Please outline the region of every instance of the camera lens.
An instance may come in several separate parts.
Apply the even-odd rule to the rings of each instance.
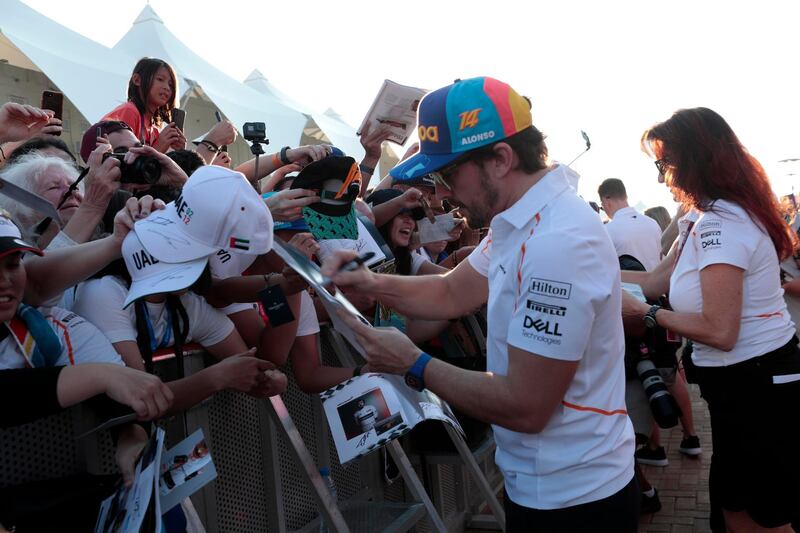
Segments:
[[[650,359],[644,358],[637,363],[636,369],[649,402],[653,416],[659,426],[664,429],[668,429],[677,425],[681,412],[679,407],[670,393],[658,370]]]

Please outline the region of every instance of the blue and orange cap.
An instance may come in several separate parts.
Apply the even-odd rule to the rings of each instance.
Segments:
[[[509,137],[531,126],[532,118],[529,102],[506,83],[486,76],[457,81],[453,84],[427,94],[420,102],[418,113],[418,133],[420,141],[420,152],[392,169],[389,174],[398,181],[411,180],[440,169],[467,152]]]

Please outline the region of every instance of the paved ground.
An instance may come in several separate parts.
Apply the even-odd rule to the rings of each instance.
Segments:
[[[665,468],[645,466],[645,474],[649,481],[657,488],[662,505],[662,510],[656,514],[642,516],[639,533],[660,532],[683,533],[710,533],[709,519],[708,475],[711,453],[711,429],[705,402],[701,399],[696,385],[689,385],[692,400],[695,428],[700,438],[703,453],[697,458],[691,458],[684,456],[677,451],[682,437],[680,425],[662,434],[662,443],[665,447],[670,464]],[[485,530],[467,530],[468,533],[484,533]]]
[[[640,532],[664,532],[681,533],[704,532],[710,531],[709,520],[708,471],[711,455],[711,429],[705,402],[699,397],[699,391],[695,385],[690,385],[695,427],[704,450],[700,458],[691,458],[684,456],[677,451],[682,437],[680,426],[664,433],[662,442],[666,449],[670,464],[665,468],[645,466],[645,474],[649,481],[657,488],[663,506],[660,512],[642,517]]]

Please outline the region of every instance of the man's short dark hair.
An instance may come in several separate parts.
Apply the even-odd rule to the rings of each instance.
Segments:
[[[598,188],[598,194],[601,199],[604,198],[627,199],[627,193],[623,182],[619,179],[614,178],[610,178],[603,181]]]
[[[503,142],[509,145],[519,158],[519,169],[528,174],[532,174],[547,167],[548,150],[545,141],[545,135],[532,124],[531,126],[519,132],[497,142]],[[491,158],[494,153],[493,149],[496,143],[485,146],[468,152],[470,159],[477,161],[485,160]]]
[[[194,171],[205,165],[205,162],[201,156],[192,150],[184,149],[173,150],[165,154],[169,157],[186,173],[187,177],[191,176]]]

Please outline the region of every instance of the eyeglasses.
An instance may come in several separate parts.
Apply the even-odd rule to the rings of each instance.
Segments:
[[[667,170],[671,165],[670,161],[666,158],[662,158],[653,162],[661,175],[665,175]]]
[[[446,166],[429,174],[433,180],[434,185],[440,185],[449,191],[453,190],[451,185],[447,181],[455,172],[459,166],[470,160],[469,156],[463,156]]]

